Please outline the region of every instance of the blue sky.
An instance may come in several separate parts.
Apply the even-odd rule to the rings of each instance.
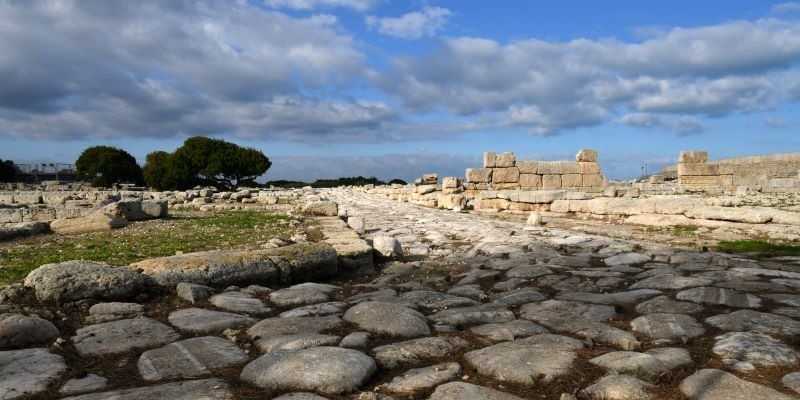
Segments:
[[[151,150],[174,150],[190,135],[214,136],[262,150],[274,163],[262,180],[331,178],[358,175],[408,179],[429,172],[463,177],[465,168],[480,166],[483,151],[515,151],[520,159],[571,159],[580,147],[598,148],[603,171],[611,178],[627,179],[675,161],[680,150],[707,149],[712,159],[800,150],[800,69],[800,3],[759,1],[463,1],[300,0],[145,2],[93,0],[73,1],[0,1],[0,157],[21,163],[72,162],[88,145],[103,144],[124,148],[142,162]]]

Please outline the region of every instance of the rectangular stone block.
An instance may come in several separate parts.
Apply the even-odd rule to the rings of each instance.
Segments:
[[[517,161],[516,166],[519,170],[521,174],[538,174],[538,162],[534,161]]]
[[[579,162],[580,174],[587,175],[593,175],[600,174],[600,165],[595,162]]]
[[[719,186],[719,181],[718,176],[678,176],[678,185],[697,186]]]
[[[719,178],[719,185],[722,186],[733,186],[733,175],[720,175]]]
[[[542,176],[542,188],[558,188],[562,187],[561,179],[561,175],[553,174],[546,174]]]
[[[542,175],[534,174],[521,174],[519,182],[521,188],[525,189],[538,188],[542,188]]]
[[[422,177],[423,183],[429,185],[436,185],[438,182],[438,174],[434,173],[430,173],[432,174],[424,174]]]
[[[443,181],[442,185],[443,189],[452,189],[457,188],[461,186],[461,181],[459,178],[455,177],[444,177],[442,183]]]
[[[561,186],[567,188],[574,188],[582,186],[582,174],[565,174],[561,176]]]
[[[23,222],[48,222],[52,221],[56,219],[56,210],[52,208],[32,208],[27,210],[23,214]]]
[[[41,194],[19,194],[14,196],[15,203],[22,204],[38,204],[42,203],[42,198]]]
[[[494,152],[484,152],[484,168],[492,168],[496,167],[496,153]]]
[[[492,183],[518,183],[520,174],[519,169],[515,167],[503,168],[497,168],[493,169],[492,178]]]
[[[720,175],[733,175],[735,170],[735,166],[732,164],[725,163],[723,164],[716,164],[718,167],[718,171]]]
[[[14,203],[14,195],[10,194],[4,194],[0,195],[0,204],[4,204],[9,205]]]
[[[510,198],[512,201],[521,203],[542,204],[548,204],[563,198],[565,193],[563,190],[542,190],[540,191],[524,191],[513,194]]]
[[[677,167],[678,175],[681,176],[710,176],[719,175],[719,170],[718,165],[713,164],[697,163],[678,163]]]
[[[510,201],[503,199],[483,199],[478,202],[478,209],[488,209],[505,210],[509,209]]]
[[[580,149],[576,156],[576,161],[580,162],[584,162],[597,163],[597,150],[593,149]]]
[[[597,174],[592,175],[582,175],[582,187],[596,187],[598,188],[603,186],[604,182],[603,175]]]
[[[513,183],[493,183],[492,185],[493,189],[500,190],[515,190],[520,188],[518,181]]]
[[[708,151],[680,151],[678,162],[681,163],[704,163],[708,161]]]
[[[514,152],[505,152],[500,154],[496,158],[496,167],[500,168],[501,167],[514,167],[516,163],[516,157]]]
[[[491,168],[467,168],[466,171],[466,178],[468,183],[486,183],[491,182],[493,169]]]
[[[580,166],[577,162],[563,161],[550,161],[548,162],[539,162],[538,169],[537,173],[542,175],[549,174],[581,174]]]
[[[0,208],[0,223],[18,223],[23,221],[22,209]]]

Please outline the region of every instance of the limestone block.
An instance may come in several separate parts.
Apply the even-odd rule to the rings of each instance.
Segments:
[[[678,163],[704,163],[708,161],[708,151],[682,151],[679,156]]]
[[[657,174],[656,174],[649,176],[648,183],[653,184],[662,184],[665,182],[665,178],[663,175]]]
[[[564,161],[551,161],[549,162],[539,162],[538,169],[538,173],[543,175],[546,174],[581,174],[580,164],[576,162]]]
[[[571,200],[555,200],[550,206],[550,211],[556,213],[566,213],[570,211],[570,206]]]
[[[752,187],[759,186],[759,181],[761,177],[758,175],[746,175],[735,174],[733,177],[733,186],[747,186]]]
[[[52,221],[56,219],[56,210],[52,208],[28,208],[23,214],[23,221],[28,222],[47,222]]]
[[[696,163],[678,163],[677,167],[678,175],[681,176],[710,176],[719,175],[719,170],[718,165],[714,164]]]
[[[438,174],[434,173],[430,173],[432,174],[423,174],[422,179],[424,184],[432,185],[436,185],[438,182]]]
[[[520,187],[524,189],[537,188],[542,188],[542,175],[534,174],[521,174],[519,180]]]
[[[562,187],[568,188],[581,187],[582,185],[582,174],[565,174],[561,176],[561,183]]]
[[[18,223],[23,221],[22,209],[0,208],[0,223]]]
[[[503,190],[514,190],[519,189],[519,184],[518,182],[514,182],[512,183],[496,183],[492,185],[494,189]]]
[[[520,175],[518,168],[514,167],[509,167],[507,168],[494,168],[492,176],[492,183],[518,183]]]
[[[128,222],[124,219],[120,217],[110,216],[100,211],[96,211],[85,216],[77,218],[67,219],[57,219],[52,222],[50,226],[52,231],[57,234],[77,234],[104,231],[106,231],[127,226]]]
[[[10,194],[4,194],[0,195],[0,204],[4,204],[9,205],[14,203],[14,196]]]
[[[512,203],[508,200],[502,199],[481,199],[478,203],[478,209],[488,209],[505,210],[509,209],[510,203]]]
[[[509,196],[509,199],[514,202],[537,204],[548,204],[564,197],[565,193],[563,190],[552,190],[546,191],[523,191],[514,193]]]
[[[718,176],[678,176],[678,185],[697,186],[719,186],[719,181]]]
[[[582,187],[604,187],[604,180],[603,175],[596,174],[594,175],[582,175]]]
[[[580,149],[576,156],[576,161],[580,162],[597,163],[597,150],[593,149]]]
[[[518,161],[515,166],[520,169],[520,173],[525,174],[538,174],[538,162],[534,161]]]
[[[561,179],[562,175],[550,174],[542,175],[542,188],[558,188],[562,187]]]
[[[496,153],[494,152],[484,152],[484,168],[493,168],[497,166],[496,163]]]
[[[438,207],[448,209],[452,209],[458,207],[462,209],[466,206],[467,200],[464,195],[458,194],[442,194],[437,197],[437,203]]]
[[[600,174],[600,165],[595,162],[579,162],[580,173],[584,175],[595,175]]]
[[[725,163],[721,164],[715,164],[717,165],[719,174],[724,175],[730,175],[734,174],[735,168],[733,164],[730,164]]]
[[[720,175],[719,178],[719,185],[722,186],[733,186],[733,175]]]
[[[492,178],[493,168],[467,168],[466,171],[466,178],[468,183],[486,183],[491,182]]]
[[[455,177],[446,177],[444,178],[443,179],[443,183],[442,187],[448,189],[452,189],[456,188],[461,187],[462,183],[460,179]]]
[[[505,152],[500,154],[496,158],[496,167],[514,167],[516,163],[516,157],[514,152]]]
[[[19,194],[14,196],[14,202],[21,204],[38,204],[42,203],[42,198],[41,194],[33,192],[34,193]]]

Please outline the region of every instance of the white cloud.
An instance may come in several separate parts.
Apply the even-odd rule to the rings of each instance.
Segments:
[[[773,14],[783,14],[800,12],[800,2],[784,2],[776,4],[770,9]]]
[[[395,18],[391,17],[385,17],[381,18],[373,16],[368,16],[364,19],[368,27],[374,29],[383,34],[400,38],[415,39],[425,36],[433,36],[438,32],[443,30],[448,20],[452,14],[448,9],[439,7],[426,7],[419,11],[411,12]]]
[[[661,130],[675,133],[680,136],[685,136],[697,134],[705,132],[708,128],[698,118],[691,116],[685,115],[675,118],[668,117],[663,115],[647,113],[631,113],[625,115],[619,119],[620,123],[637,128],[649,130]]]
[[[377,4],[382,2],[385,0],[265,0],[266,5],[275,8],[287,8],[301,10],[309,10],[326,7],[336,7],[349,8],[361,12],[369,10]]]
[[[800,97],[800,78],[795,66],[800,60],[800,21],[764,19],[755,21],[738,21],[693,29],[676,28],[639,42],[623,42],[612,39],[589,40],[581,39],[565,42],[545,41],[533,38],[513,41],[505,44],[486,38],[456,37],[441,40],[439,48],[421,56],[396,59],[391,70],[371,75],[375,84],[399,98],[407,108],[416,112],[444,111],[478,120],[499,115],[504,119],[495,125],[527,127],[534,134],[553,134],[577,128],[599,125],[620,114],[646,113],[666,117],[677,134],[697,133],[704,129],[698,117],[716,117],[771,109]]]

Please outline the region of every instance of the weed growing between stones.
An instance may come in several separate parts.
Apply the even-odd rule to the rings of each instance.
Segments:
[[[735,241],[723,241],[718,244],[716,248],[717,251],[729,253],[758,253],[759,256],[763,257],[786,256],[796,256],[800,255],[800,246],[796,245],[769,242],[764,240],[739,240]]]

